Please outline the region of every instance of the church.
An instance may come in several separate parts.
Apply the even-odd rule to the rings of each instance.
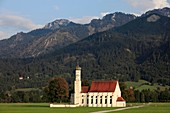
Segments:
[[[77,66],[76,67],[75,74],[74,89],[74,94],[71,95],[71,103],[77,106],[81,106],[96,107],[126,107],[126,101],[121,97],[121,93],[118,81],[92,81],[92,83],[90,87],[88,86],[81,86],[81,67]]]

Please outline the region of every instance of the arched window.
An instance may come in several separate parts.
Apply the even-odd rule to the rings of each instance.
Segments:
[[[100,96],[100,104],[102,104],[102,96]]]
[[[91,104],[93,104],[93,96],[91,96]]]
[[[98,99],[96,95],[96,105],[98,103]]]
[[[89,95],[87,95],[87,105],[89,102]]]
[[[107,96],[105,96],[105,104],[107,104]]]
[[[112,96],[110,96],[110,104],[112,104]]]

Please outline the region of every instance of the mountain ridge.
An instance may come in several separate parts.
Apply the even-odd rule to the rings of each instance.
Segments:
[[[133,15],[121,13],[114,13],[115,15],[115,19],[119,21],[117,22],[112,22],[113,20],[112,18],[108,18],[109,16],[114,14],[106,15],[107,18],[100,19],[96,20],[92,20],[91,23],[87,24],[77,24],[65,19],[59,19],[47,24],[44,28],[31,31],[27,33],[19,33],[15,35],[8,39],[0,41],[0,57],[13,57],[11,58],[19,57],[23,57],[21,58],[28,57],[36,57],[40,54],[45,54],[49,52],[54,50],[54,46],[58,48],[61,48],[66,46],[72,43],[74,43],[86,37],[95,33],[104,31],[110,29],[110,28],[119,26],[124,24],[134,19],[136,17]],[[19,35],[21,40],[17,40]],[[30,38],[30,39],[27,38],[31,37]],[[119,18],[122,17],[121,19]],[[96,21],[95,23],[93,22]],[[27,43],[26,45],[24,44]]]
[[[31,31],[27,33],[16,33],[18,34],[12,36],[11,38],[3,40],[0,41],[0,57],[3,58],[20,58],[37,57],[42,54],[46,54],[50,52],[55,50],[57,48],[59,49],[69,45],[85,38],[95,33],[104,31],[121,26],[127,23],[141,17],[137,17],[131,14],[127,14],[120,12],[116,12],[114,13],[108,14],[101,19],[94,19],[88,24],[78,24],[70,21],[66,19],[58,19],[45,25],[43,28]],[[160,9],[157,9],[151,10],[140,16],[144,17],[150,14],[158,14],[169,17],[170,13],[170,8],[164,8]],[[153,16],[151,20],[153,21]]]

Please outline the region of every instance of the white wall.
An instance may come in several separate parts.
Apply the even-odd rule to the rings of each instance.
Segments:
[[[116,107],[126,107],[126,102],[124,101],[118,101],[120,102],[116,102]]]
[[[71,104],[73,105],[65,104],[50,104],[50,107],[78,107],[78,105],[77,105]]]
[[[126,102],[122,101],[124,102],[117,102],[117,98],[120,97],[121,97],[121,93],[119,85],[118,81],[115,89],[115,92],[95,92],[81,93],[81,97],[80,95],[81,98],[80,103],[81,101],[81,106],[97,107],[124,107],[126,106]],[[110,96],[112,99],[112,103],[110,103]],[[105,101],[107,98],[107,103],[105,103]],[[82,104],[82,98],[84,102]],[[88,99],[88,104],[87,101],[87,97]],[[102,98],[102,102],[101,104],[101,100]],[[97,103],[96,101],[97,98]]]
[[[76,78],[74,82],[74,104],[82,105],[81,104],[81,68],[80,67],[76,67],[76,71],[75,72]]]
[[[88,93],[89,97],[89,101],[88,106],[91,107],[112,107],[112,105],[115,105],[113,103],[115,103],[116,106],[116,103],[114,102],[117,102],[113,100],[115,100],[114,97],[114,93],[110,92],[90,92]],[[112,104],[110,104],[110,96],[112,98]],[[107,103],[105,103],[105,101],[107,98]],[[96,101],[96,96],[97,98],[97,104]],[[93,98],[93,102],[92,104],[92,100]],[[101,100],[102,98],[102,102],[101,104]]]
[[[74,98],[74,104],[80,104],[81,98],[81,81],[75,81],[74,84],[75,84],[74,89],[75,89]]]

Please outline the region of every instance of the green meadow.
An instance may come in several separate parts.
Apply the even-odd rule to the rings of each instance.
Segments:
[[[145,105],[145,106],[140,108],[128,109],[123,111],[119,111],[119,113],[169,113],[170,111],[170,103],[153,103],[151,104]],[[109,112],[112,113],[114,112]]]
[[[165,88],[169,89],[170,87],[170,86],[163,86],[156,84],[152,84],[144,80],[140,80],[137,82],[133,82],[129,81],[125,82],[125,83],[127,87],[128,88],[132,86],[135,90],[139,90],[140,91],[144,90],[149,89],[152,91],[157,89],[158,88],[161,90],[165,90]]]
[[[1,103],[0,106],[0,113],[88,113],[96,111],[110,110],[119,109],[117,108],[100,108],[86,107],[68,108],[51,108],[50,109],[49,104],[45,103]],[[170,109],[170,103],[152,103],[148,104],[144,104],[144,106],[140,108],[135,108],[119,111],[114,111],[114,112],[123,113],[169,113]],[[141,105],[139,104],[128,104],[128,106]],[[113,110],[112,112],[108,112],[110,113],[113,113]]]
[[[100,108],[84,107],[68,108],[51,108],[50,109],[49,104],[45,103],[41,104],[43,103],[38,104],[40,103],[6,103],[8,104],[1,103],[0,106],[0,113],[87,113],[95,111],[108,110],[113,109],[117,109],[115,108]]]

